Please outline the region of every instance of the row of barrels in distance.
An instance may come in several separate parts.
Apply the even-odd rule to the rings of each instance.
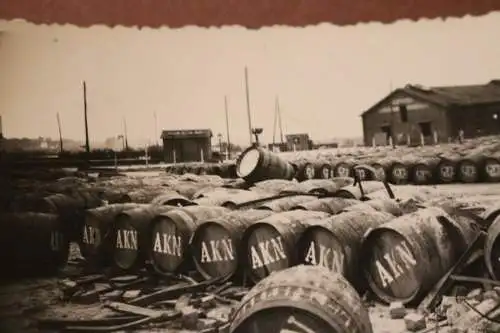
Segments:
[[[195,269],[206,278],[222,278],[250,284],[258,282],[273,272],[300,264],[319,265],[340,273],[360,292],[370,289],[384,301],[418,302],[465,251],[479,231],[473,221],[454,217],[452,211],[437,207],[431,207],[404,214],[396,201],[389,199],[376,199],[364,202],[343,198],[323,198],[297,205],[288,211],[274,212],[266,206],[244,210],[231,210],[225,207],[205,206],[188,206],[184,207],[145,205],[134,207],[115,205],[88,210],[80,251],[91,262],[98,266],[110,265],[122,272],[131,272],[146,267],[156,274],[169,275]]]
[[[358,164],[368,164],[376,170],[375,179],[384,180],[394,184],[406,184],[410,183],[419,185],[461,182],[466,183],[489,182],[500,182],[500,161],[495,157],[481,154],[464,158],[453,158],[442,156],[424,156],[407,161],[403,157],[399,158],[395,157],[371,159],[360,157],[358,162],[353,159],[340,159],[336,162],[332,163],[322,160],[311,161],[307,160],[286,161],[276,154],[262,148],[250,147],[241,154],[237,160],[235,166],[229,163],[221,166],[217,164],[196,164],[191,167],[187,165],[172,165],[167,168],[167,172],[181,174],[185,173],[206,174],[215,174],[225,178],[241,177],[251,181],[276,178],[285,179],[290,179],[294,178],[300,181],[311,179],[327,179],[333,177],[352,177],[356,171],[362,180],[372,180],[374,176],[362,169],[354,170]],[[263,173],[254,171],[258,169],[268,169]]]

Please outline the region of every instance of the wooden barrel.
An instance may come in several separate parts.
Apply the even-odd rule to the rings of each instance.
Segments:
[[[380,159],[379,164],[383,166],[387,179],[387,181],[391,183],[396,185],[407,184],[409,180],[410,174],[410,169],[408,165],[402,161],[398,161],[390,159],[386,159],[381,161]]]
[[[253,191],[259,191],[277,194],[281,193],[284,189],[291,187],[296,186],[297,182],[296,181],[277,179],[269,179],[271,180],[267,180],[255,183],[250,189]]]
[[[85,215],[82,236],[79,242],[80,252],[90,265],[96,267],[103,267],[111,265],[114,247],[113,226],[116,216],[124,211],[141,207],[146,207],[148,205],[131,203],[125,203],[123,204],[114,204],[86,210]]]
[[[199,205],[212,206],[222,206],[230,208],[234,208],[236,205],[258,199],[262,197],[262,194],[256,191],[252,191],[237,189],[232,189],[218,188],[213,191],[205,194],[200,198],[194,200],[195,203]]]
[[[344,177],[336,177],[328,179],[312,179],[300,182],[301,183],[294,183],[287,187],[282,190],[281,193],[307,193],[321,195],[319,196],[333,195],[340,189],[345,186],[350,185],[354,182],[352,178]]]
[[[437,178],[440,183],[447,184],[452,183],[456,180],[457,176],[457,162],[454,160],[450,158],[442,157],[439,163],[438,163],[436,172]]]
[[[295,170],[291,164],[269,150],[255,147],[250,147],[241,153],[236,162],[237,165],[236,170],[239,177],[250,183],[254,183],[260,181],[268,179],[293,179],[295,172]]]
[[[294,178],[301,182],[306,180],[313,179],[315,178],[316,174],[316,170],[314,164],[306,160],[301,160],[299,161],[294,161],[293,164],[295,171]]]
[[[341,212],[350,211],[355,211],[360,210],[362,211],[366,209],[369,211],[374,210],[379,212],[383,212],[391,214],[394,216],[400,216],[404,214],[404,212],[400,205],[396,200],[390,199],[372,199],[367,201],[359,202],[356,204],[345,207]]]
[[[362,198],[362,194],[360,190],[358,185],[354,186],[350,185],[344,187],[336,192],[335,195],[337,197],[347,198],[360,200]],[[384,184],[378,181],[366,181],[361,183],[364,191],[364,195],[368,195],[370,193],[380,190],[385,189]]]
[[[332,216],[316,221],[303,232],[298,242],[299,262],[310,265],[319,265],[327,268],[332,271],[343,274],[348,280],[360,293],[366,290],[366,283],[362,277],[362,273],[360,262],[362,261],[361,250],[364,235],[368,229],[377,227],[395,218],[392,214],[380,212],[358,211],[351,211]]]
[[[251,209],[244,211],[234,211],[215,218],[209,219],[205,221],[201,221],[192,236],[189,247],[197,271],[206,279],[220,277],[228,279],[238,274],[241,279],[242,267],[238,260],[241,255],[239,252],[241,238],[246,228],[256,221],[260,220],[274,213],[270,211]]]
[[[491,277],[498,281],[500,280],[500,218],[498,215],[488,229],[488,231],[484,249],[484,255],[486,266]]]
[[[500,161],[496,158],[491,156],[487,156],[481,155],[483,156],[474,156],[469,158],[475,161],[476,165],[478,166],[480,179],[486,182],[500,182]]]
[[[458,162],[456,170],[457,175],[456,176],[457,180],[464,183],[474,183],[478,182],[480,178],[479,175],[479,170],[474,160],[466,158],[461,158]]]
[[[335,164],[333,168],[333,176],[336,177],[352,177],[353,173],[353,164],[348,162],[349,161],[340,161],[336,163]]]
[[[375,162],[374,163],[370,163],[370,165],[375,171],[377,180],[381,181],[385,181],[388,178],[385,170],[383,165],[379,163]]]
[[[416,162],[412,163],[410,170],[410,176],[409,178],[411,182],[417,185],[426,185],[435,182],[436,178],[436,171],[440,162],[440,159],[436,157],[425,157]]]
[[[152,202],[155,198],[163,194],[170,194],[172,191],[167,190],[165,187],[147,187],[149,188],[140,189],[132,191],[123,195],[121,202],[126,203],[137,203],[148,204]]]
[[[149,256],[152,266],[155,272],[161,275],[168,275],[172,273],[177,273],[186,268],[191,268],[192,261],[187,260],[190,256],[188,249],[189,241],[200,222],[215,218],[221,216],[231,211],[223,207],[199,206],[188,206],[169,211],[165,213],[159,214],[153,219],[150,227]]]
[[[69,252],[69,239],[63,231],[63,221],[55,214],[25,212],[23,213],[2,213],[0,216],[0,224],[2,231],[0,234],[0,250],[3,268],[2,277],[47,275],[55,273],[66,264]]]
[[[361,264],[365,267],[365,276],[372,291],[383,301],[388,302],[399,301],[405,304],[417,304],[427,293],[452,266],[463,252],[460,250],[466,241],[462,237],[461,232],[456,231],[462,227],[443,210],[431,207],[398,217],[387,223],[370,230],[365,237],[362,252],[362,256],[365,261]]]
[[[354,173],[356,173],[361,181],[364,181],[377,180],[377,175],[367,171],[365,168],[356,168],[356,166],[361,165],[363,164],[357,164],[355,165],[354,166]]]
[[[179,194],[178,192],[174,191],[164,191],[164,192],[154,197],[150,202],[154,205],[159,205],[182,206],[186,206],[192,205],[196,204],[194,203],[185,197]]]
[[[242,263],[246,269],[248,279],[253,282],[257,282],[271,273],[294,265],[298,263],[298,259],[296,249],[297,242],[301,234],[312,220],[329,217],[329,214],[323,212],[305,211],[296,210],[274,214],[255,223],[246,229],[242,237]]]
[[[290,210],[297,210],[318,211],[328,213],[333,215],[340,213],[344,209],[349,206],[355,205],[359,203],[359,201],[354,199],[340,198],[323,198],[302,203],[291,208]]]
[[[327,162],[323,161],[318,161],[314,163],[315,173],[315,178],[320,179],[329,179],[333,177],[331,165]]]
[[[277,199],[259,205],[256,209],[263,209],[272,211],[276,212],[280,212],[289,211],[293,207],[299,204],[315,200],[317,200],[317,197],[313,195],[296,195],[292,196],[284,197]]]
[[[354,289],[341,274],[335,274],[320,266],[309,266],[301,265],[277,272],[261,281],[245,295],[235,313],[230,328],[229,333],[269,332],[338,333],[372,333],[373,331],[368,312],[359,296]]]
[[[151,222],[157,214],[175,209],[177,208],[173,206],[165,206],[148,205],[124,211],[116,215],[112,228],[113,265],[118,271],[133,272],[144,267],[145,263],[148,258],[149,251],[151,244],[151,240],[149,236]]]

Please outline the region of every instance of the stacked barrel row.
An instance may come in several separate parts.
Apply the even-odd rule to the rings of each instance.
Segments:
[[[386,180],[393,184],[415,184],[420,185],[457,183],[500,182],[500,159],[485,152],[465,156],[457,155],[444,155],[438,154],[430,156],[419,156],[417,150],[413,156],[373,157],[366,156],[350,157],[333,157],[326,159],[293,159],[287,162],[277,155],[259,148],[263,156],[274,156],[272,161],[284,169],[285,174],[278,176],[288,179],[294,178],[300,181],[308,179],[327,179],[333,177],[352,177],[356,171],[362,179],[370,180],[374,177],[363,170],[355,170],[356,165],[365,164],[372,166],[376,171],[375,177],[380,180]],[[167,172],[175,173],[216,174],[225,177],[235,177],[240,175],[234,169],[235,165],[227,164],[220,166],[216,164],[198,164],[191,167],[184,165],[174,165],[167,168]],[[240,157],[248,153],[244,151]]]

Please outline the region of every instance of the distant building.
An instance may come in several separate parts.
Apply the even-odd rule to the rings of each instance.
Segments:
[[[285,136],[286,138],[286,142],[288,151],[296,151],[311,150],[312,148],[312,142],[309,137],[310,136],[306,133],[300,133],[296,134],[289,134]]]
[[[440,87],[423,87],[419,85],[410,85],[397,89],[362,114],[364,145],[381,144],[387,144],[391,141],[396,144],[408,144],[413,145],[420,144],[423,140],[425,145],[435,142],[443,142],[457,138],[462,129],[465,138],[487,135],[500,134],[500,80],[493,80],[487,84],[478,85]]]
[[[166,163],[183,162],[206,161],[210,160],[212,156],[211,139],[213,135],[211,129],[194,129],[192,130],[163,130],[161,138],[163,142],[164,158]]]

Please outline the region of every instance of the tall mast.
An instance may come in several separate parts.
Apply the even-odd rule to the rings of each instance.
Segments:
[[[246,97],[247,115],[248,121],[248,125],[250,144],[254,143],[253,142],[252,137],[252,124],[251,119],[250,100],[249,90],[248,77],[248,70],[246,66],[244,71],[245,75],[245,81]]]
[[[227,146],[227,158],[230,159],[230,136],[229,125],[228,106],[227,96],[224,96],[225,112],[226,128]]]
[[[59,113],[58,111],[56,115],[58,126],[59,135],[60,147],[60,151],[62,154],[63,150],[63,141],[62,134],[60,118]]]
[[[280,136],[281,142],[283,145],[284,140],[283,135],[282,122],[281,111],[279,103],[279,99],[277,98],[276,102],[278,117],[279,126],[280,132]]]
[[[88,127],[87,108],[87,94],[86,83],[87,82],[83,81],[83,93],[84,109],[84,113],[85,133],[85,148],[87,153],[90,153],[89,134]]]

